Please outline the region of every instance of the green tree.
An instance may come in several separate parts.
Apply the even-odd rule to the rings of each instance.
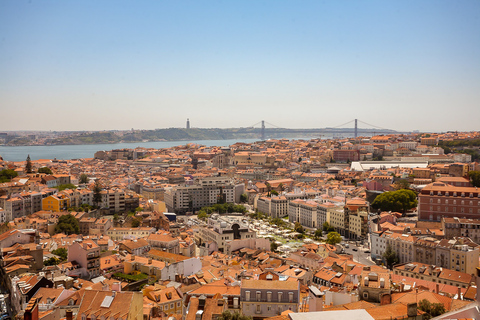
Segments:
[[[411,190],[402,189],[397,191],[385,192],[376,197],[371,206],[375,209],[379,209],[383,211],[391,211],[402,212],[404,213],[408,210],[413,208],[417,206],[418,202],[415,192]]]
[[[70,183],[68,184],[62,184],[56,187],[54,187],[60,191],[62,191],[66,189],[71,189],[73,190],[77,188],[76,186]]]
[[[388,244],[386,249],[383,255],[383,257],[385,260],[387,267],[391,269],[393,266],[399,262],[399,260],[396,252],[395,252],[390,244]]]
[[[61,261],[66,261],[68,256],[68,250],[65,248],[59,248],[57,249],[52,251],[52,253],[60,257]]]
[[[397,180],[394,184],[394,188],[395,190],[408,189],[410,188],[410,183],[405,179],[399,179],[401,180]]]
[[[218,318],[217,316],[217,320],[252,320],[252,317],[242,315],[236,311],[232,314],[232,312],[228,310],[226,310],[222,312],[222,313]]]
[[[418,308],[426,313],[423,318],[424,319],[429,319],[433,317],[436,317],[446,312],[445,306],[441,303],[432,303],[426,299],[421,299],[418,304]]]
[[[87,174],[83,173],[82,173],[79,178],[79,182],[80,184],[84,184],[88,183],[89,180]]]
[[[131,227],[134,228],[136,228],[140,226],[141,222],[139,219],[135,218],[134,218],[131,223]]]
[[[38,173],[52,174],[53,173],[50,168],[46,167],[42,167],[38,169]]]
[[[321,229],[317,229],[314,234],[315,238],[317,238],[317,239],[321,237],[322,237],[323,233],[323,230]]]
[[[323,227],[323,231],[327,233],[334,231],[335,231],[334,227],[331,226],[328,222],[324,222]]]
[[[342,240],[341,235],[334,231],[328,233],[326,243],[331,244],[329,245],[334,245],[340,243]]]
[[[248,201],[248,195],[246,193],[242,193],[244,194],[241,194],[240,198],[240,202],[243,203],[249,202]]]
[[[28,154],[26,161],[25,169],[26,173],[32,173],[32,165],[31,160],[29,155]]]
[[[294,231],[300,233],[304,233],[304,229],[302,225],[298,222],[295,222]]]
[[[52,257],[48,259],[43,262],[44,264],[44,266],[51,266],[56,265],[60,263],[60,260],[59,259],[55,257]]]
[[[74,216],[70,214],[66,214],[59,217],[58,222],[55,228],[55,232],[58,233],[64,233],[68,235],[73,234],[77,234],[79,231],[79,223],[75,218]]]
[[[197,218],[201,220],[206,221],[207,217],[208,219],[208,215],[204,210],[200,210],[197,216]]]
[[[17,176],[18,176],[18,174],[15,170],[9,169],[4,169],[0,171],[0,183],[8,182],[12,180],[11,179]]]
[[[96,180],[93,190],[93,202],[96,208],[97,206],[97,209],[100,205],[102,201],[102,197],[101,192],[102,188],[101,188],[99,180]]]
[[[272,190],[270,193],[270,195],[274,195],[278,196],[279,194],[276,190]]]
[[[278,252],[277,251],[279,245],[276,243],[277,242],[273,240],[272,242],[271,240],[270,247],[270,251],[274,252]]]
[[[475,187],[480,187],[480,171],[469,171],[468,174],[471,184]]]

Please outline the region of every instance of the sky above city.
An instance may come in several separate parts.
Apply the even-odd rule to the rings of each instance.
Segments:
[[[80,130],[145,129],[184,127],[188,117],[192,127],[207,128],[249,127],[263,120],[280,128],[319,128],[336,126],[356,118],[376,126],[403,131],[480,130],[480,1],[403,0],[399,1],[278,1],[119,1],[43,1],[1,0],[0,9],[0,130]]]

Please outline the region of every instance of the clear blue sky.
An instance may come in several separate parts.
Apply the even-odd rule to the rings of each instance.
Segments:
[[[335,126],[356,118],[378,126],[400,130],[443,131],[450,130],[480,130],[480,1],[421,1],[335,1],[152,1],[45,1],[0,0],[0,104],[1,130],[69,130],[148,129],[184,126],[188,117],[194,127],[241,127],[253,125],[263,119],[278,126],[295,128]]]

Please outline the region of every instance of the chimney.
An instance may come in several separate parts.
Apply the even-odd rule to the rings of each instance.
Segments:
[[[66,320],[72,320],[73,318],[73,311],[70,309],[69,308],[66,312]]]
[[[135,261],[135,255],[131,254],[131,258],[130,259],[131,261]]]
[[[417,317],[417,303],[411,303],[407,304],[407,316],[410,317]]]
[[[112,291],[121,292],[121,283],[119,282],[114,282],[112,286]]]
[[[148,262],[149,265],[152,264],[152,258],[150,258],[149,257]]]
[[[435,292],[437,294],[439,294],[439,283],[436,283]]]
[[[461,287],[458,287],[458,295],[457,299],[462,300],[462,298]]]

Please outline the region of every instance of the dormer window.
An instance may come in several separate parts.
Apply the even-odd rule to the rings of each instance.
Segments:
[[[445,196],[449,196],[449,192],[447,190],[445,193]]]

